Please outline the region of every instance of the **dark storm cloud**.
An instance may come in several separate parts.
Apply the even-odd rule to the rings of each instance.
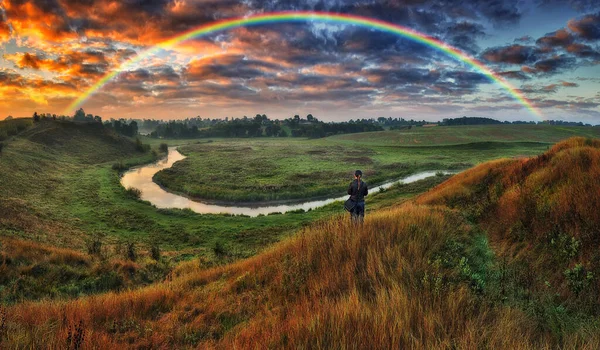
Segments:
[[[452,45],[470,53],[474,54],[479,51],[479,47],[477,44],[477,39],[485,36],[484,28],[481,24],[461,21],[450,25],[446,30],[446,41]]]
[[[543,45],[553,47],[559,46],[561,47],[565,47],[572,43],[573,43],[574,39],[573,35],[565,29],[560,29],[560,30],[547,34],[536,41],[536,44]]]
[[[596,50],[589,45],[577,43],[575,43],[566,47],[567,52],[571,53],[581,58],[587,58],[595,60],[600,60],[600,51]]]
[[[248,59],[243,55],[230,55],[226,57],[219,58],[219,60],[209,64],[205,64],[201,62],[197,64],[193,63],[189,65],[184,74],[187,79],[192,80],[202,80],[223,78],[244,79],[249,79],[263,76],[267,74],[265,70],[277,70],[281,68],[278,65],[258,60]]]
[[[434,84],[441,76],[441,72],[424,69],[418,69],[402,68],[400,69],[373,69],[368,71],[367,75],[370,81],[372,80],[379,86],[395,85],[426,84]]]
[[[550,58],[538,61],[533,65],[533,73],[539,73],[550,74],[559,72],[570,69],[574,69],[576,66],[576,59],[572,57],[565,55],[561,55]]]
[[[535,45],[524,45],[518,44],[506,46],[489,48],[482,53],[481,57],[491,63],[506,65],[510,64],[522,65],[521,69],[524,73],[550,75],[572,70],[582,66],[596,65],[600,63],[600,53],[596,47],[584,43],[600,39],[600,14],[589,14],[582,17],[569,21],[568,26],[546,34],[535,41]],[[525,77],[517,73],[505,73],[509,76],[518,79]]]
[[[510,1],[488,0],[483,0],[481,1],[474,1],[476,4],[476,8],[487,18],[492,20],[496,25],[508,25],[517,23],[520,19],[522,14],[518,8],[518,1]]]
[[[518,44],[515,45],[496,47],[486,49],[481,55],[484,59],[490,62],[497,63],[520,64],[525,64],[532,63],[539,59],[540,55],[539,49],[533,46],[525,46]]]
[[[529,80],[532,78],[520,70],[512,70],[514,71],[510,71],[498,72],[499,75],[507,78],[519,80]]]
[[[588,41],[593,41],[600,40],[600,12],[594,14],[589,14],[581,18],[569,21],[568,25],[569,29],[575,33],[581,38]]]

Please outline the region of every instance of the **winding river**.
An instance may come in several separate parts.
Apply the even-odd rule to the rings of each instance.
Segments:
[[[186,158],[174,147],[170,147],[167,157],[152,164],[133,168],[123,174],[121,184],[126,188],[132,187],[141,190],[141,199],[149,202],[158,208],[176,208],[183,209],[187,208],[197,213],[204,214],[212,214],[225,213],[237,215],[241,214],[255,217],[261,214],[266,214],[278,212],[283,213],[300,209],[308,210],[324,206],[333,202],[347,200],[347,195],[321,200],[315,200],[293,204],[267,205],[262,206],[258,203],[252,206],[220,205],[194,201],[184,196],[166,191],[152,180],[154,174],[164,169],[170,168],[176,162]],[[386,189],[399,182],[408,183],[414,182],[428,177],[435,176],[436,171],[425,171],[372,188],[370,191],[374,192],[382,188]]]

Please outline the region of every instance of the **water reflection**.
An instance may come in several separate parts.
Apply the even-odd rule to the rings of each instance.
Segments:
[[[166,158],[155,163],[131,169],[125,173],[121,179],[121,184],[126,188],[132,187],[138,189],[142,192],[141,199],[148,201],[158,208],[176,208],[183,209],[188,208],[200,214],[211,214],[224,213],[233,214],[237,215],[242,214],[255,217],[260,214],[266,214],[278,212],[283,213],[300,209],[308,210],[324,206],[333,202],[346,200],[348,196],[346,195],[328,199],[310,201],[294,204],[271,205],[261,206],[259,202],[254,206],[232,206],[211,204],[194,201],[183,196],[168,192],[152,181],[153,176],[159,171],[170,167],[176,162],[186,158],[186,157],[177,151],[175,147],[171,147]],[[424,171],[399,180],[390,182],[370,189],[373,193],[381,188],[386,189],[399,182],[408,183],[414,182],[428,177],[435,176],[436,171]]]

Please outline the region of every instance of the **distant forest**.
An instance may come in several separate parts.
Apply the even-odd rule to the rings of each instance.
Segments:
[[[257,137],[294,137],[319,138],[333,135],[375,131],[408,129],[415,127],[440,125],[445,126],[506,124],[543,124],[573,126],[592,126],[581,122],[572,122],[551,120],[542,122],[528,121],[501,121],[489,118],[475,117],[448,118],[438,122],[421,121],[410,119],[385,117],[351,120],[344,122],[324,122],[319,120],[310,113],[304,119],[298,115],[282,120],[271,120],[264,114],[258,114],[254,117],[215,119],[197,117],[171,121],[167,121],[151,119],[112,119],[103,121],[101,116],[87,114],[80,108],[73,116],[69,116],[34,112],[33,117],[33,123],[49,119],[87,123],[94,123],[113,129],[118,133],[126,136],[133,137],[142,134],[155,138],[187,138],[234,137],[238,138]],[[0,129],[0,141],[8,135],[10,131]],[[7,120],[13,119],[9,116]]]

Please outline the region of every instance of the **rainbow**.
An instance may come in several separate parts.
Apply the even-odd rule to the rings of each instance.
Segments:
[[[65,114],[71,113],[81,105],[108,82],[143,59],[156,53],[160,50],[169,49],[184,41],[217,32],[245,26],[281,23],[316,21],[335,24],[353,25],[393,34],[427,46],[445,53],[449,56],[472,67],[500,86],[516,100],[541,121],[541,111],[533,105],[524,95],[499,75],[492,71],[481,62],[462,51],[439,40],[409,28],[376,19],[347,14],[308,11],[306,12],[280,12],[256,14],[245,17],[232,18],[217,21],[203,25],[164,41],[146,50],[124,62],[116,69],[108,73],[90,87],[66,108]]]

